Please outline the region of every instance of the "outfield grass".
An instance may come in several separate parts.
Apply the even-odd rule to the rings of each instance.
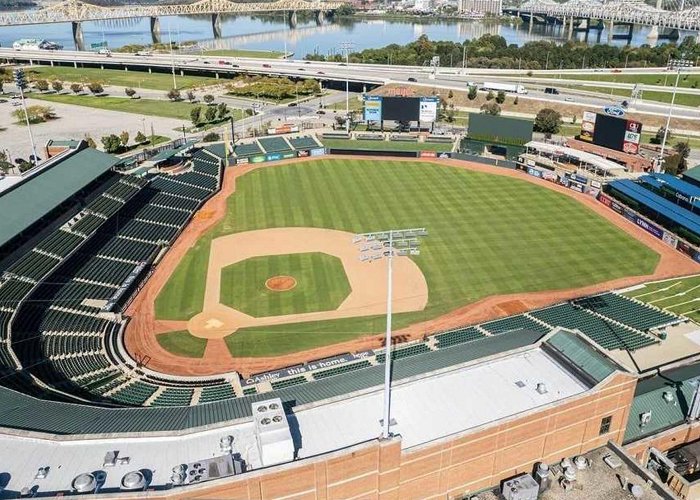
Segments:
[[[693,276],[691,277],[674,279],[651,283],[646,284],[642,287],[626,293],[624,295],[669,311],[674,313],[683,315],[695,321],[700,321],[700,276]]]
[[[220,295],[222,303],[254,317],[260,317],[335,310],[349,294],[351,290],[344,271],[342,263],[337,257],[319,252],[255,257],[233,264],[222,269]],[[266,287],[266,279],[281,275],[294,277],[297,286],[287,291],[272,291]]]
[[[161,347],[172,353],[177,355],[195,358],[199,358],[203,357],[207,343],[206,339],[196,337],[192,335],[187,331],[174,331],[156,335],[156,338]]]
[[[150,73],[143,71],[128,71],[112,69],[62,67],[56,66],[33,66],[25,70],[28,80],[45,79],[50,81],[55,80],[86,83],[95,81],[107,85],[130,87],[136,89],[143,88],[167,91],[173,88],[173,76],[169,73]],[[196,76],[176,76],[176,81],[180,90],[184,89],[222,83],[214,77]]]
[[[215,50],[208,50],[204,51],[204,55],[209,56],[239,57],[259,58],[278,59],[282,58],[283,54],[282,52],[273,51],[257,50],[233,49],[219,49]]]
[[[148,99],[132,99],[119,97],[63,94],[42,94],[34,92],[27,96],[33,99],[38,99],[46,101],[94,108],[153,116],[157,116],[184,120],[186,124],[190,124],[190,112],[194,105],[185,101],[171,102],[166,100]],[[236,121],[244,116],[242,110],[229,108],[229,112],[233,112]]]
[[[423,143],[395,141],[361,140],[329,139],[320,139],[324,146],[328,148],[351,149],[378,150],[411,151],[439,151],[443,152],[452,150],[453,143]]]
[[[209,238],[237,232],[276,227],[320,227],[356,232],[376,231],[394,227],[426,227],[430,234],[424,241],[421,255],[414,258],[429,283],[428,307],[422,312],[395,315],[395,328],[431,318],[490,295],[573,288],[631,275],[651,274],[660,256],[572,198],[521,180],[424,163],[383,160],[327,159],[255,170],[238,179],[236,193],[229,198],[227,216],[189,251],[156,303],[158,319],[182,319],[182,311],[200,312],[204,277],[208,256]],[[226,339],[234,356],[259,356],[280,354],[343,341],[383,330],[383,319],[374,317],[241,329]]]

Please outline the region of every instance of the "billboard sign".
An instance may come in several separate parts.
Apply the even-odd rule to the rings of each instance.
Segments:
[[[625,114],[625,110],[619,106],[615,105],[610,105],[603,108],[605,113],[611,116],[620,117],[624,116]]]
[[[364,121],[382,121],[382,96],[366,96],[364,103]]]
[[[580,135],[580,139],[589,142],[593,142],[593,136],[597,114],[589,111],[584,111],[582,119]]]
[[[420,97],[419,111],[419,115],[418,120],[421,122],[432,122],[436,121],[437,117],[437,113],[439,101],[437,97]]]

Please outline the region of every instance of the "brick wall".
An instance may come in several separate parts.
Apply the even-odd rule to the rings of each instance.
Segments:
[[[600,447],[610,440],[621,444],[637,379],[629,375],[617,373],[594,390],[548,407],[442,439],[425,445],[402,451],[400,437],[384,442],[374,441],[312,459],[284,465],[269,471],[252,471],[237,479],[208,484],[198,489],[183,489],[180,498],[229,498],[258,500],[276,498],[312,499],[321,500],[360,498],[377,498],[382,500],[442,498],[457,496],[497,484],[503,479],[524,472],[531,472],[534,463],[543,460],[550,463]],[[601,418],[612,416],[609,432],[599,436]]]

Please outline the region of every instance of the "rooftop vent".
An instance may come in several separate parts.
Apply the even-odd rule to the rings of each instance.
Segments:
[[[548,391],[546,386],[545,383],[538,383],[536,387],[536,391],[540,394],[546,394]]]
[[[145,477],[143,473],[139,471],[132,471],[124,475],[121,481],[121,489],[129,491],[142,490],[147,486],[147,482]]]
[[[276,399],[253,403],[252,408],[252,413],[254,417],[255,433],[262,464],[266,466],[292,461],[294,457],[294,445],[290,430],[281,400]]]
[[[50,470],[49,466],[44,467],[39,467],[35,476],[35,479],[42,479],[46,478]]]
[[[672,393],[668,391],[664,391],[662,396],[665,402],[669,403],[674,402],[675,399]]]
[[[96,479],[94,475],[90,473],[84,473],[75,477],[72,483],[72,488],[78,493],[88,493],[92,492],[96,489],[97,483]]]

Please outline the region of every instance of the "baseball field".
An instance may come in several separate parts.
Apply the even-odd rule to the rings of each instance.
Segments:
[[[312,228],[332,229],[335,236],[354,233],[385,230],[391,228],[425,227],[429,234],[422,242],[421,252],[397,272],[407,280],[397,307],[406,302],[405,310],[394,317],[395,329],[428,320],[489,296],[576,288],[624,277],[652,274],[661,256],[573,198],[524,180],[424,162],[354,159],[323,159],[259,168],[236,178],[235,192],[228,198],[225,217],[188,249],[155,300],[155,318],[180,326],[175,334],[159,333],[159,344],[174,354],[201,356],[202,343],[189,338],[185,327],[206,309],[211,296],[223,306],[240,311],[243,327],[227,329],[227,323],[208,319],[204,324],[219,338],[223,338],[233,357],[273,356],[334,344],[383,330],[382,300],[371,298],[340,315],[311,321],[284,321],[284,315],[299,314],[298,318],[324,318],[321,311],[348,304],[354,294],[362,294],[363,283],[374,288],[372,277],[385,269],[383,261],[365,265],[374,266],[366,277],[352,278],[348,257],[343,257],[347,278],[329,250],[308,251],[309,241],[284,241],[278,232],[261,242],[253,257],[222,259],[218,254],[242,250],[236,236],[255,235],[254,231],[290,228],[289,239],[311,240],[291,229]],[[424,276],[424,283],[415,277],[416,272]]]

